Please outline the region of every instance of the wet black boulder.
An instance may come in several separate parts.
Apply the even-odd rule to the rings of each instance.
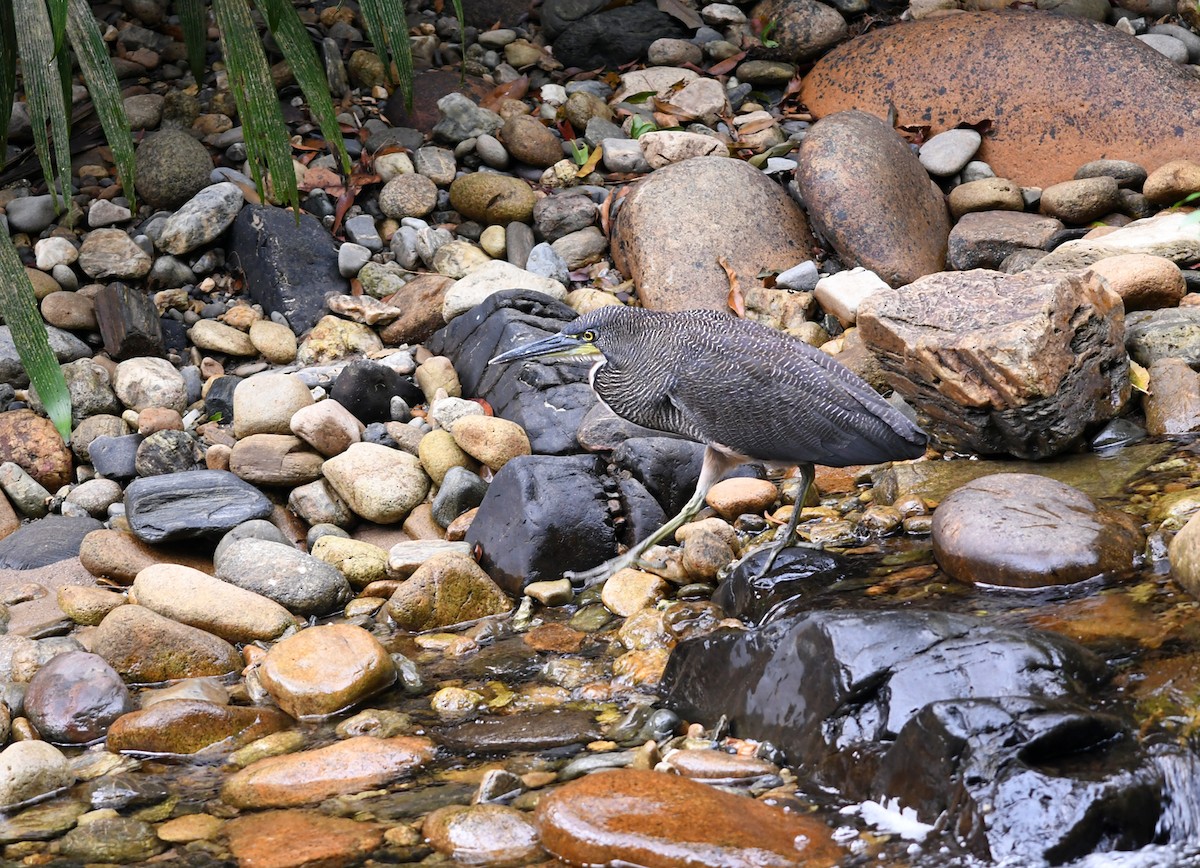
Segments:
[[[866,574],[863,569],[855,570],[855,559],[828,551],[799,546],[782,549],[770,570],[764,572],[762,568],[770,553],[770,548],[760,549],[743,559],[717,588],[712,600],[729,615],[756,624],[793,615],[812,608],[815,601],[833,594],[837,583]]]
[[[333,384],[330,396],[365,424],[392,421],[391,401],[394,396],[400,397],[411,407],[426,400],[411,379],[385,365],[368,360],[356,360],[347,365],[338,375]]]
[[[512,595],[519,595],[527,583],[560,579],[565,571],[584,570],[618,554],[618,544],[630,545],[649,534],[667,520],[663,510],[645,488],[635,480],[607,475],[605,462],[594,455],[556,456],[531,455],[512,459],[496,474],[467,533],[467,541],[480,550],[479,563],[499,585]]]

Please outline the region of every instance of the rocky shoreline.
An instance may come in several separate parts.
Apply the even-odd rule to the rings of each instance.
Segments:
[[[969,859],[1058,864],[1111,850],[1139,850],[1147,865],[1197,861],[1195,718],[1200,467],[1189,435],[1200,429],[1200,223],[1171,206],[1200,191],[1194,143],[1200,43],[1192,10],[1153,0],[1085,0],[1018,14],[940,0],[872,11],[861,1],[727,3],[465,2],[468,29],[424,4],[410,11],[417,72],[412,111],[390,90],[349,5],[300,10],[323,47],[356,176],[338,175],[284,69],[277,69],[304,206],[298,217],[258,196],[222,73],[192,82],[171,10],[152,0],[97,7],[139,136],[136,212],[119,190],[108,152],[77,122],[70,206],[60,213],[21,151],[30,130],[18,102],[0,217],[24,262],[73,398],[69,445],[43,416],[5,325],[0,327],[0,684],[0,843],[12,864],[147,863],[260,866],[360,863],[958,865]],[[816,499],[796,505],[791,487],[750,466],[718,484],[654,571],[627,570],[582,593],[564,579],[646,536],[692,494],[703,447],[622,422],[595,399],[584,367],[486,362],[603,304],[734,310],[826,350],[916,415],[936,443],[925,458],[888,467],[819,470]],[[758,580],[759,546],[798,507],[803,541]]]

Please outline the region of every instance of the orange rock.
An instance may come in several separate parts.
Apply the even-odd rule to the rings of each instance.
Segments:
[[[232,776],[223,787],[222,798],[227,803],[241,808],[290,807],[318,802],[335,795],[353,793],[382,786],[407,775],[434,757],[434,745],[429,739],[421,737],[401,737],[382,739],[361,735],[310,751],[266,758],[253,763]]]
[[[73,459],[72,453],[55,428],[52,422],[27,408],[0,413],[0,461],[13,461],[52,494],[70,481]]]
[[[547,623],[533,628],[523,636],[524,643],[535,650],[544,651],[552,651],[560,653],[573,653],[579,651],[586,634],[559,623]]]
[[[561,786],[540,801],[536,814],[544,849],[571,865],[635,864],[652,868],[680,868],[698,865],[752,865],[768,868],[833,866],[842,854],[823,823],[791,814],[746,797],[733,795],[681,777],[655,772],[625,769],[591,774]]]
[[[292,868],[296,866],[336,866],[357,864],[383,843],[383,830],[376,825],[304,810],[285,810],[259,813],[237,818],[227,823],[225,831],[230,848],[240,868]]]
[[[227,748],[232,749],[273,732],[286,728],[292,720],[276,709],[230,706],[194,699],[172,699],[158,702],[147,708],[125,714],[112,723],[107,736],[107,747],[112,752],[131,751],[159,754],[192,754],[228,740]]]
[[[1079,19],[1040,13],[962,13],[874,30],[825,54],[805,78],[799,98],[817,118],[855,108],[885,119],[893,109],[898,127],[926,127],[934,134],[964,124],[988,124],[977,159],[987,161],[998,175],[1026,186],[1045,186],[1071,179],[1081,164],[1109,156],[1134,161],[1151,171],[1176,158],[1193,158],[1200,147],[1200,84],[1178,65],[1118,30]],[[1080,57],[1104,58],[1102,63],[1078,63]]]
[[[331,624],[308,628],[278,642],[268,653],[259,670],[259,678],[272,697],[285,711],[297,717],[325,716],[341,710],[391,685],[396,677],[395,667],[387,651],[374,636],[360,627],[346,624]]]

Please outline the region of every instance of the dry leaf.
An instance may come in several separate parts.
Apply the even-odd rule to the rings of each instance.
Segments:
[[[693,9],[686,6],[678,0],[657,0],[657,8],[661,11],[680,21],[690,30],[695,30],[701,27],[703,23],[701,16]]]
[[[304,192],[309,192],[315,189],[327,189],[331,187],[342,187],[343,179],[335,172],[327,167],[310,167],[305,174],[304,181],[299,185],[299,189]]]
[[[769,128],[773,126],[777,123],[775,118],[764,118],[737,128],[738,135],[749,135]]]
[[[708,69],[708,73],[713,76],[717,76],[726,74],[732,71],[746,56],[746,51],[741,51],[734,55],[719,62]]]
[[[739,278],[724,256],[718,256],[717,261],[725,272],[730,286],[727,298],[728,307],[740,318],[745,318],[745,301],[741,291]]]
[[[528,91],[529,81],[528,76],[522,76],[495,88],[481,99],[479,103],[481,108],[493,109],[506,99],[522,99]]]
[[[593,150],[587,160],[577,171],[577,177],[583,178],[594,171],[602,156],[602,147],[598,144]]]
[[[1150,394],[1149,384],[1149,375],[1147,369],[1131,359],[1129,360],[1130,378],[1131,386],[1136,390],[1146,394]]]

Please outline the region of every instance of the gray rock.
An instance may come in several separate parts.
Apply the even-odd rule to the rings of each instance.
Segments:
[[[356,516],[342,497],[322,478],[310,483],[293,488],[288,498],[288,508],[298,515],[311,525],[326,524],[341,527],[350,527],[356,520]]]
[[[434,498],[432,512],[434,519],[444,529],[458,516],[481,503],[487,491],[488,485],[480,476],[462,467],[452,467],[447,472]]]
[[[84,418],[99,414],[119,414],[120,410],[116,395],[113,390],[107,369],[86,358],[61,365],[71,399],[72,425],[78,425]],[[36,389],[30,388],[30,405],[40,412],[44,409]]]
[[[1159,360],[1169,358],[1180,358],[1194,369],[1200,366],[1200,308],[1182,307],[1150,311],[1138,311],[1127,313],[1125,320],[1125,344],[1130,357],[1147,368]]]
[[[137,451],[143,439],[140,434],[133,433],[125,435],[101,435],[92,440],[89,445],[88,454],[91,462],[97,473],[109,479],[128,479],[136,476],[136,461]]]
[[[19,465],[10,461],[0,463],[0,488],[11,502],[13,507],[22,515],[33,518],[40,518],[46,514],[51,497],[50,492]]]
[[[594,225],[598,218],[598,209],[588,196],[577,192],[567,192],[554,194],[540,199],[534,207],[533,214],[535,228],[547,242],[554,242],[571,233]]]
[[[354,595],[348,581],[336,567],[288,545],[245,537],[231,543],[215,561],[216,576],[225,581],[273,600],[297,615],[325,615],[341,607]]]
[[[132,219],[132,213],[130,209],[116,204],[110,200],[102,199],[95,199],[88,209],[88,224],[90,228],[103,228]]]
[[[565,286],[569,281],[570,268],[567,263],[555,250],[550,244],[543,242],[536,245],[530,250],[525,267],[526,271],[536,275],[554,280]]]
[[[145,138],[138,147],[136,153],[136,188],[139,199],[156,209],[173,209],[179,207],[209,185],[212,162],[206,147],[189,134],[181,130],[166,129]]]
[[[959,172],[972,158],[978,150],[983,139],[978,132],[968,129],[953,129],[933,136],[921,146],[918,156],[920,162],[930,174],[941,177],[951,176]]]
[[[530,254],[535,243],[535,237],[532,229],[525,223],[514,221],[505,228],[505,255],[508,262],[522,269],[526,267]]]
[[[384,248],[383,242],[377,231],[374,218],[369,214],[361,214],[345,221],[344,226],[347,237],[352,242],[365,248],[371,252],[376,253],[381,252]],[[341,260],[339,255],[339,266]]]
[[[997,268],[1010,254],[1023,249],[1043,250],[1053,236],[1065,227],[1058,219],[1027,213],[1001,210],[966,213],[962,216],[951,231],[948,240],[948,260],[951,267],[958,270],[967,270],[977,268]]]
[[[363,267],[370,261],[371,251],[365,246],[352,242],[346,242],[338,248],[338,266],[339,272],[343,277],[350,278],[355,277]]]
[[[26,740],[11,744],[0,753],[0,807],[7,809],[37,797],[49,794],[73,784],[75,777],[65,756],[56,748],[44,741]]]
[[[200,469],[203,465],[204,451],[199,442],[193,435],[185,431],[168,429],[154,432],[145,437],[138,446],[135,458],[135,470],[138,476],[147,477]]]
[[[433,134],[436,139],[453,144],[497,131],[503,124],[502,118],[494,112],[479,107],[467,97],[457,92],[451,92],[437,101],[438,108],[443,117],[434,127]]]
[[[52,515],[26,524],[0,541],[0,568],[22,570],[35,569],[78,556],[83,538],[88,534],[103,527],[99,521],[89,518],[56,516]]]
[[[775,284],[777,288],[801,291],[813,291],[820,276],[816,263],[811,260],[807,260],[780,273],[776,278]]]
[[[96,863],[115,863],[140,862],[150,858],[164,849],[164,844],[158,839],[153,826],[144,821],[130,817],[106,816],[75,827],[62,838],[60,846],[64,855],[83,862]]]
[[[233,544],[244,539],[253,539],[270,542],[282,545],[291,545],[283,533],[276,525],[264,519],[254,519],[242,523],[232,529],[221,538],[213,554],[214,563],[220,559],[225,551]]]
[[[41,232],[53,222],[58,213],[53,198],[49,193],[44,195],[13,198],[5,207],[9,227],[11,232],[23,232],[33,235]]]
[[[1149,33],[1135,37],[1173,62],[1183,64],[1188,62],[1189,58],[1188,46],[1173,35],[1158,33]]]
[[[428,178],[441,188],[447,186],[453,181],[457,167],[453,152],[436,146],[426,146],[417,149],[413,156],[413,163],[416,172]]]
[[[477,136],[475,144],[475,150],[479,157],[486,165],[499,170],[506,170],[510,164],[509,154],[501,142],[495,137],[489,134]]]
[[[205,188],[194,196],[166,221],[157,243],[160,249],[170,254],[181,255],[211,243],[233,223],[245,201],[240,188],[231,182],[223,182]]]
[[[12,338],[10,326],[4,325],[0,327],[0,381],[8,383],[19,389],[29,385],[29,379]],[[90,356],[91,352],[87,344],[69,332],[52,326],[47,326],[47,333],[51,349],[60,364],[84,359]]]
[[[1131,188],[1139,191],[1148,176],[1146,169],[1135,163],[1123,160],[1104,159],[1090,162],[1085,164],[1078,169],[1075,174],[1076,179],[1094,178],[1100,176],[1106,176],[1114,178],[1120,188]]]
[[[1146,31],[1150,35],[1163,35],[1171,37],[1184,44],[1187,50],[1187,62],[1195,63],[1200,60],[1200,37],[1193,31],[1177,24],[1164,23],[1153,25]]]
[[[239,479],[228,471],[199,470],[134,480],[127,489],[125,499],[126,513],[132,532],[144,542],[155,543],[221,534],[250,519],[267,517],[272,509],[271,501],[255,487]]]
[[[196,275],[186,263],[171,255],[163,255],[156,258],[151,269],[148,280],[152,286],[167,288],[175,288],[196,283]]]
[[[417,267],[419,260],[417,242],[418,230],[412,227],[402,225],[393,235],[390,242],[390,249],[395,256],[398,264],[408,270],[413,270]]]

